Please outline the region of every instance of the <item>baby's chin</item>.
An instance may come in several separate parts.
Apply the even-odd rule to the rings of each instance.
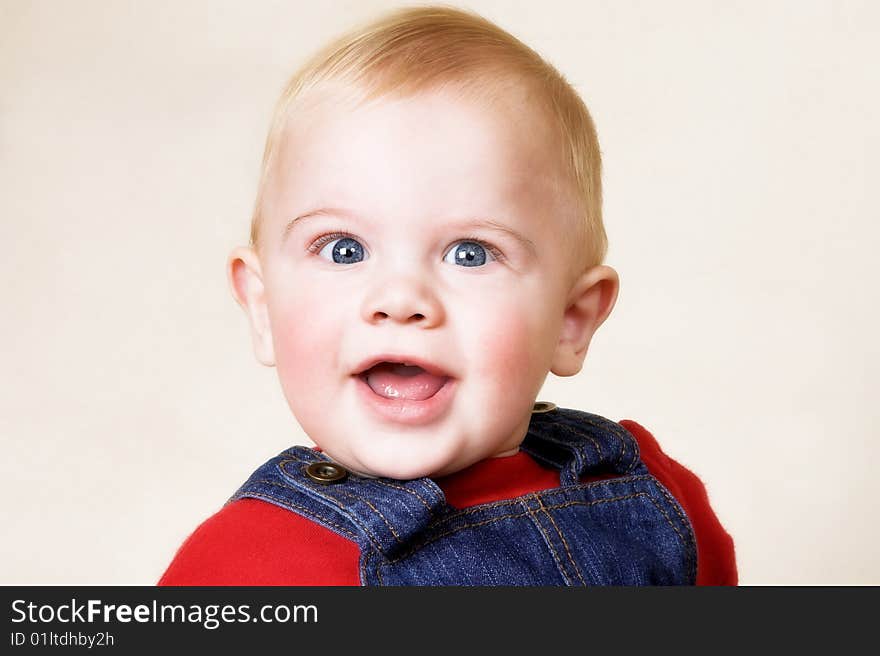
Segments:
[[[354,454],[335,454],[331,451],[321,450],[334,461],[356,475],[375,478],[379,477],[401,480],[409,480],[427,477],[439,477],[461,470],[480,458],[475,456],[472,461],[462,458],[460,454],[426,454],[421,459],[411,456],[403,458],[398,454],[381,454],[371,453],[359,458]]]

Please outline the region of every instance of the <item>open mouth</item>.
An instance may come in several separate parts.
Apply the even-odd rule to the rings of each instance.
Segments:
[[[376,395],[389,399],[413,401],[424,401],[434,396],[451,378],[431,366],[433,371],[429,371],[417,364],[402,362],[381,361],[374,364],[356,375],[363,380]]]

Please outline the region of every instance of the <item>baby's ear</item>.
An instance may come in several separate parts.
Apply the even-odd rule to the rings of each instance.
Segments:
[[[588,270],[577,279],[573,285],[568,297],[559,339],[553,359],[551,372],[559,376],[573,376],[581,370],[592,336],[609,315],[615,303],[619,287],[619,280],[617,272],[609,266],[599,265]]]
[[[233,296],[245,311],[249,319],[254,350],[259,363],[272,367],[275,363],[274,351],[261,266],[257,253],[250,247],[237,247],[231,253],[227,262],[227,272]]]

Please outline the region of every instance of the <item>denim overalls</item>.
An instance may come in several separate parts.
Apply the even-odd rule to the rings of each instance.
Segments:
[[[429,478],[402,480],[362,477],[346,472],[321,453],[305,446],[294,446],[262,465],[229,501],[245,497],[261,499],[298,513],[357,543],[360,549],[360,579],[362,585],[579,585],[661,585],[694,584],[696,577],[696,546],[692,527],[680,505],[643,465],[635,438],[621,425],[594,414],[537,403],[522,449],[539,462],[560,470],[560,487],[458,510],[447,505],[442,490]],[[579,477],[612,474],[613,478],[580,484]]]

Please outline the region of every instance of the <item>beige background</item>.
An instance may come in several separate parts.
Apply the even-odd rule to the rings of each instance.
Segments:
[[[539,50],[577,86],[595,116],[605,157],[606,217],[611,244],[608,261],[622,274],[621,298],[579,377],[549,380],[541,398],[619,419],[635,418],[654,432],[668,453],[703,476],[721,520],[736,539],[742,584],[880,583],[878,557],[878,280],[880,105],[877,71],[880,4],[868,2],[465,2]],[[272,370],[261,368],[251,354],[245,319],[227,292],[223,266],[228,249],[245,241],[264,135],[275,98],[299,61],[327,38],[396,2],[87,2],[0,1],[0,227],[3,292],[0,496],[0,583],[154,583],[192,528],[217,509],[257,465],[292,443],[307,443],[288,411]]]

